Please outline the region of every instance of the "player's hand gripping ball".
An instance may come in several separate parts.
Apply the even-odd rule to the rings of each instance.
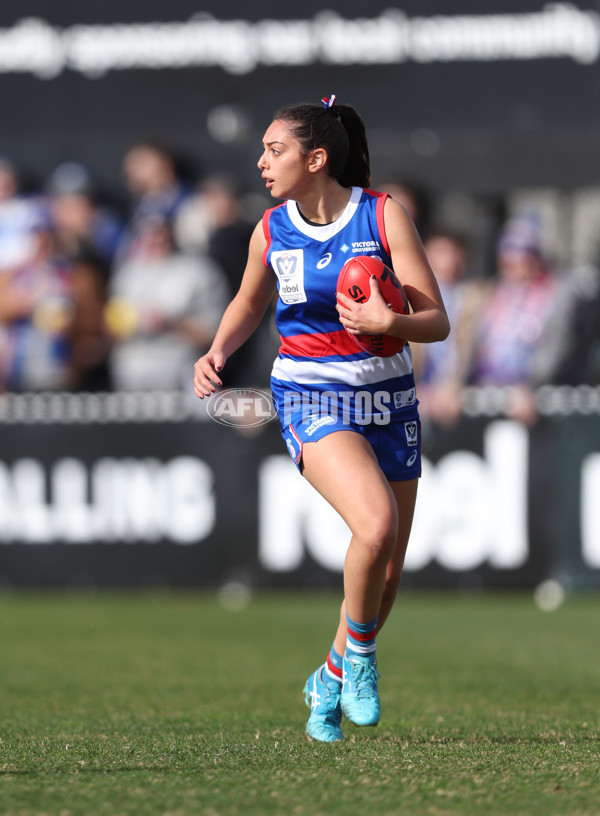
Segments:
[[[337,290],[358,303],[367,302],[370,296],[370,278],[374,275],[377,279],[380,291],[389,308],[399,314],[409,314],[409,305],[402,285],[392,269],[385,265],[380,258],[371,256],[357,256],[349,259],[342,268],[337,281]],[[374,356],[386,357],[399,353],[405,344],[404,340],[389,335],[349,334],[360,348],[367,351]]]

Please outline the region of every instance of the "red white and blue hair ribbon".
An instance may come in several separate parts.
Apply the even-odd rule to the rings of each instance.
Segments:
[[[332,93],[329,98],[327,97],[322,98],[321,102],[323,102],[325,108],[328,109],[332,108],[335,103],[336,99],[336,94]]]

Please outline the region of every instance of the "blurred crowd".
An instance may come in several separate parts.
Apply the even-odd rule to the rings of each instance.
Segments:
[[[209,347],[224,310],[242,277],[253,226],[232,180],[223,176],[208,177],[198,184],[181,172],[178,157],[165,145],[149,141],[133,145],[122,160],[123,198],[109,202],[101,196],[88,169],[75,162],[61,163],[39,189],[24,189],[18,170],[7,158],[0,158],[0,390],[18,392],[57,390],[96,391],[170,391],[190,388],[194,361]],[[264,378],[268,367],[256,352],[259,336],[227,366],[230,385]]]
[[[412,346],[422,416],[446,427],[454,425],[462,413],[464,389],[469,386],[496,386],[503,389],[505,414],[530,427],[539,417],[536,390],[543,385],[600,386],[600,267],[596,264],[559,266],[544,246],[544,226],[540,213],[532,206],[505,213],[491,234],[489,260],[485,264],[473,249],[476,228],[462,230],[430,218],[430,212],[419,188],[406,184],[380,185],[403,203],[410,212],[421,235],[426,255],[439,283],[452,328],[449,338],[441,343]]]
[[[18,168],[7,158],[0,158],[0,391],[189,391],[194,361],[210,344],[226,305],[240,284],[252,229],[261,212],[250,211],[232,179],[211,175],[198,182],[181,171],[176,157],[167,146],[149,141],[133,145],[122,160],[123,202],[114,203],[101,196],[88,169],[72,161],[59,165],[36,190],[25,186]],[[534,208],[504,212],[488,237],[488,253],[478,253],[473,229],[457,229],[452,219],[432,218],[431,198],[410,182],[385,180],[376,186],[401,201],[412,215],[441,288],[453,329],[446,342],[412,348],[423,416],[448,427],[459,419],[464,387],[490,385],[508,387],[507,413],[530,426],[537,420],[536,388],[544,384],[600,385],[600,273],[595,265],[557,264],[544,247],[542,218]],[[226,386],[267,386],[271,364],[279,346],[272,319],[268,318],[250,342],[227,363]]]

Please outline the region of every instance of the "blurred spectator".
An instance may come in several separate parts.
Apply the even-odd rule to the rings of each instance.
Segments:
[[[88,372],[102,357],[102,304],[101,290],[85,285],[86,272],[84,265],[75,263],[59,252],[56,237],[47,219],[39,219],[31,235],[30,255],[23,262],[0,272],[0,323],[2,330],[0,345],[1,384],[4,389],[20,391],[69,389],[79,387]],[[92,354],[89,346],[95,347]]]
[[[198,251],[208,253],[225,273],[232,293],[237,291],[244,271],[248,254],[248,246],[255,225],[245,218],[242,212],[239,193],[233,180],[224,176],[212,176],[203,181],[192,196],[180,207],[176,217],[174,229],[178,245],[184,250],[190,252]]]
[[[18,265],[27,261],[32,251],[32,235],[35,230],[43,208],[40,200],[33,196],[25,195],[20,192],[20,184],[18,171],[15,165],[6,157],[0,157],[0,270]]]
[[[584,266],[567,271],[560,282],[552,310],[545,324],[540,349],[534,362],[534,377],[538,384],[600,386],[600,268],[593,266]]]
[[[477,314],[481,307],[487,286],[481,278],[468,277],[467,240],[454,231],[435,229],[425,241],[424,247],[430,264],[439,284],[451,325],[451,333],[445,341],[433,344],[412,344],[422,417],[429,417],[442,426],[454,425],[461,413],[461,392],[469,372]]]
[[[431,212],[431,204],[429,195],[421,185],[408,179],[387,179],[377,185],[376,189],[387,194],[404,206],[413,221],[422,240],[427,236]]]
[[[63,249],[70,254],[77,255],[82,252],[89,254],[94,253],[108,268],[112,262],[122,230],[122,225],[116,213],[104,206],[100,206],[90,175],[83,165],[73,162],[65,162],[57,167],[49,178],[46,189],[50,211],[56,233]]]
[[[492,285],[480,315],[476,331],[473,361],[469,381],[476,385],[512,386],[509,395],[508,414],[531,426],[537,419],[537,410],[532,388],[535,384],[535,359],[540,347],[543,329],[553,306],[556,293],[556,281],[543,257],[538,228],[534,221],[527,217],[517,217],[508,221],[504,227],[497,246],[497,278]]]
[[[127,188],[132,200],[132,207],[118,251],[118,263],[122,263],[137,254],[138,250],[137,242],[140,228],[149,216],[159,217],[172,224],[181,205],[191,195],[191,186],[188,181],[182,177],[177,159],[173,150],[160,142],[148,140],[135,144],[125,155],[123,162],[123,171]]]
[[[107,332],[104,315],[107,288],[106,267],[95,252],[90,252],[83,248],[69,256],[72,272],[72,289],[74,300],[80,306],[74,311],[71,333],[73,339],[72,346],[72,362],[75,373],[73,388],[82,391],[108,391],[111,386],[108,370],[108,354],[110,337]]]
[[[203,181],[192,197],[182,205],[176,219],[175,230],[179,245],[191,252],[206,252],[225,273],[231,294],[235,294],[241,282],[248,255],[248,248],[254,225],[244,215],[239,193],[233,181],[226,176],[212,176]],[[270,367],[278,348],[278,336],[272,332],[272,321],[263,320],[249,341],[229,359],[224,374],[227,387],[269,384]]]
[[[109,288],[110,298],[106,308],[106,322],[114,340],[110,356],[110,366],[113,385],[117,390],[179,390],[191,384],[190,374],[195,361],[209,346],[229,299],[229,291],[224,274],[208,256],[182,254],[175,249],[171,227],[167,219],[155,215],[138,222],[136,254],[114,271]]]

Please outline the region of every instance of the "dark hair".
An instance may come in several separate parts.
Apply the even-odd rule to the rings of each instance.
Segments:
[[[328,173],[344,187],[357,186],[367,188],[370,184],[370,158],[364,123],[355,109],[347,105],[334,105],[328,108],[312,104],[302,103],[281,108],[274,116],[274,120],[279,120],[285,122],[294,136],[300,143],[302,151],[306,154],[318,148],[326,149],[328,156]]]

